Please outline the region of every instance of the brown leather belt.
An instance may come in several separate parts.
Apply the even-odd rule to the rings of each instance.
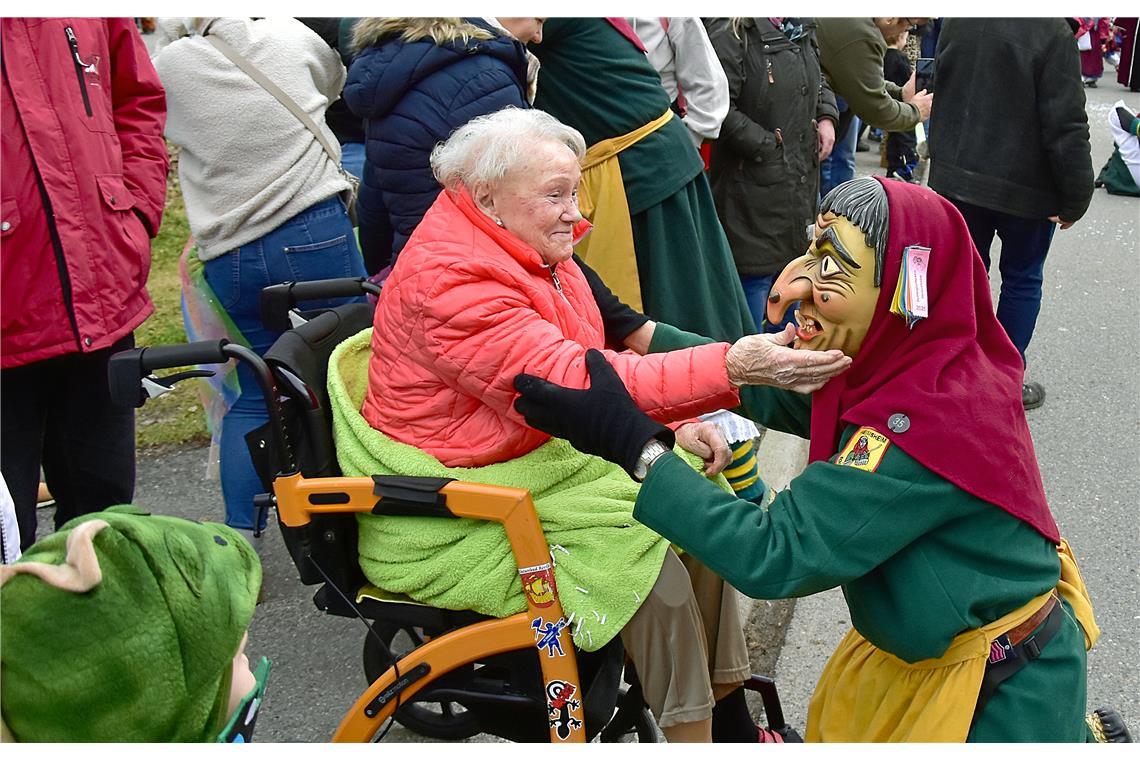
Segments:
[[[1005,632],[1005,636],[1008,638],[1009,644],[1015,646],[1023,642],[1048,616],[1052,611],[1059,601],[1055,590],[1038,611],[1021,624]]]

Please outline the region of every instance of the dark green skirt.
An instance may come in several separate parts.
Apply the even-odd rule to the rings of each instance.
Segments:
[[[711,192],[702,172],[676,193],[631,218],[644,310],[652,319],[717,340],[730,342],[756,331],[724,232],[716,213]]]

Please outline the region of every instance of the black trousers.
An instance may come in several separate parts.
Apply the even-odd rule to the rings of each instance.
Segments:
[[[0,371],[0,468],[13,498],[19,526],[21,551],[34,544],[36,532],[36,501],[41,465],[48,486],[56,502],[55,529],[74,517],[132,501],[135,482],[135,409],[112,406],[108,388],[107,369],[111,354],[134,347],[134,334],[129,334],[107,349],[85,354],[75,353]]]

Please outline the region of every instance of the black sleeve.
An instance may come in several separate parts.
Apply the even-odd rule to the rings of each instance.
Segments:
[[[620,300],[605,284],[597,273],[575,254],[573,258],[585,275],[602,316],[607,347],[622,349],[624,339],[647,322],[649,318],[633,309]]]
[[[1081,78],[1079,53],[1068,36],[1062,33],[1057,34],[1045,54],[1043,70],[1039,73],[1037,106],[1042,142],[1045,147],[1062,205],[1057,214],[1063,221],[1074,222],[1082,218],[1090,205],[1093,193],[1093,172],[1085,93]]]
[[[889,48],[884,57],[884,78],[889,81],[902,87],[909,80],[911,73],[911,68],[908,60],[903,52],[893,48]]]

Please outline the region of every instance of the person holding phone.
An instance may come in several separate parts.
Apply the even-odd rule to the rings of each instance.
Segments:
[[[900,86],[883,77],[883,62],[888,39],[926,19],[888,17],[869,18],[817,18],[817,34],[820,62],[829,87],[849,108],[841,111],[832,155],[821,167],[821,193],[827,193],[830,189],[854,176],[854,145],[858,128],[850,128],[855,119],[887,131],[910,129],[929,117],[933,96],[916,88],[913,79]]]

